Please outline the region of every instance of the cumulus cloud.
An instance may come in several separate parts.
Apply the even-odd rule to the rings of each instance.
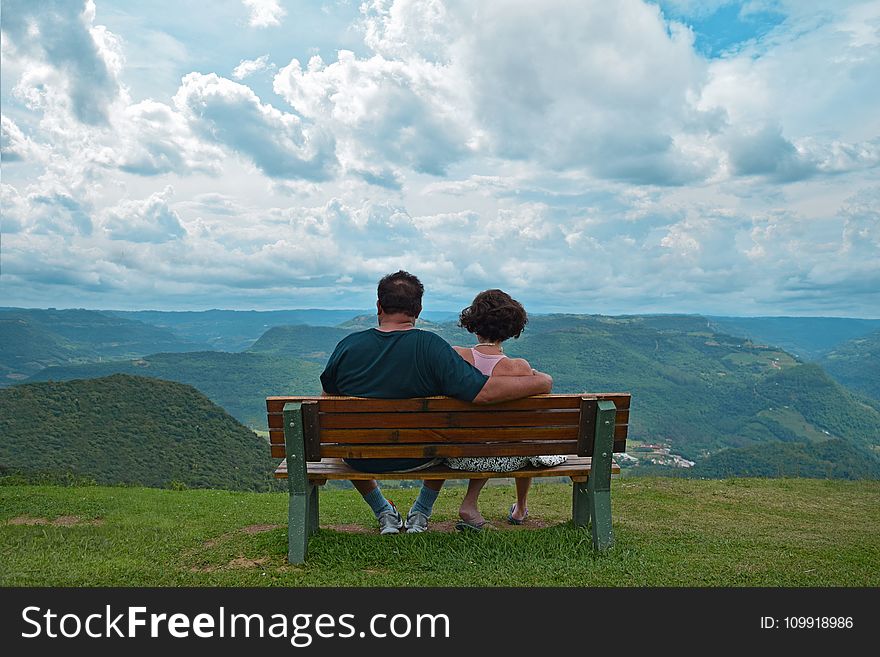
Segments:
[[[431,63],[391,61],[379,55],[366,60],[357,58],[351,51],[339,51],[337,61],[328,65],[317,55],[312,58],[304,70],[295,58],[275,76],[274,88],[298,113],[319,125],[323,125],[337,137],[339,158],[351,169],[370,173],[377,181],[393,177],[381,163],[408,167],[420,172],[439,175],[470,151],[468,145],[471,135],[461,112],[462,103],[454,81]]]
[[[122,66],[122,58],[117,38],[102,26],[94,26],[95,4],[90,0],[84,3],[65,0],[44,0],[40,2],[29,0],[7,0],[3,6],[2,32],[17,55],[47,65],[41,75],[24,77],[17,87],[17,94],[38,105],[41,97],[49,93],[62,93],[69,104],[70,109],[79,121],[89,124],[107,124],[109,115],[109,106],[116,98],[120,90],[118,74]],[[40,82],[50,82],[51,88],[42,87]]]
[[[4,233],[20,233],[25,236],[40,235],[68,238],[75,236],[90,236],[94,229],[89,204],[73,197],[68,190],[56,186],[34,187],[24,195],[12,186],[4,184],[2,188],[3,216],[3,225]]]
[[[282,18],[286,15],[286,11],[282,8],[277,0],[242,0],[249,13],[249,24],[253,27],[267,27],[280,25]]]
[[[5,115],[0,116],[0,159],[4,162],[16,162],[30,159],[34,154],[37,149],[32,140],[23,133],[13,120]]]
[[[101,149],[95,159],[101,163],[117,167],[123,171],[148,176],[173,172],[181,174],[200,172],[219,174],[222,153],[221,149],[196,137],[184,116],[167,105],[150,99],[127,106],[117,117],[115,123],[118,138],[113,147]]]
[[[233,78],[239,81],[253,74],[267,69],[274,68],[274,65],[270,65],[268,61],[268,54],[260,57],[254,60],[241,60],[238,66],[236,66],[232,73]]]
[[[333,137],[320,127],[304,125],[297,115],[282,112],[268,104],[263,104],[250,88],[213,74],[190,73],[183,78],[181,86],[174,97],[174,105],[187,119],[192,127],[204,139],[227,146],[248,157],[269,176],[275,178],[298,178],[310,180],[325,180],[331,176],[336,163]]]
[[[158,192],[143,200],[125,200],[103,213],[102,226],[111,240],[123,240],[135,242],[163,243],[183,237],[186,233],[179,216],[168,204],[173,194],[173,190],[169,185],[162,192]]]
[[[434,0],[377,0],[364,7],[365,42],[376,54],[363,59],[341,50],[335,63],[326,64],[316,56],[304,67],[295,59],[275,77],[275,89],[298,113],[328,125],[340,139],[340,160],[355,160],[360,153],[421,172],[441,175],[453,164],[474,156],[493,156],[541,164],[558,169],[585,168],[602,177],[660,184],[679,184],[709,176],[714,166],[714,157],[689,146],[688,135],[706,135],[718,129],[720,112],[699,110],[695,105],[706,67],[693,50],[691,32],[679,25],[665,23],[657,7],[633,0],[613,7],[600,3],[586,5],[555,1],[538,5],[514,2],[438,2]]]

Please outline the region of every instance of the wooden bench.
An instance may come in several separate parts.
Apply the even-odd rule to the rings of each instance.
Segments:
[[[601,551],[613,545],[610,497],[611,474],[620,472],[611,453],[625,451],[631,395],[626,392],[576,395],[550,394],[491,405],[477,405],[445,397],[392,400],[345,397],[298,397],[280,396],[267,398],[268,423],[272,456],[284,459],[275,472],[275,477],[289,479],[289,563],[304,563],[310,537],[318,528],[318,487],[328,480],[399,479],[412,480],[568,476],[573,481],[572,515],[575,526],[592,526],[593,547]],[[567,463],[549,468],[527,468],[513,472],[468,472],[440,466],[409,473],[365,473],[349,468],[341,458],[526,456],[568,454]]]

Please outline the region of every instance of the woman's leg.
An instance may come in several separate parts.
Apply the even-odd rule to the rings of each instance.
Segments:
[[[515,478],[517,497],[517,501],[510,515],[515,520],[522,521],[527,513],[527,496],[532,482],[532,478]]]
[[[479,524],[485,521],[478,508],[478,498],[481,491],[487,482],[487,479],[482,478],[480,479],[470,479],[468,485],[467,491],[462,501],[459,512],[460,519],[472,524]]]

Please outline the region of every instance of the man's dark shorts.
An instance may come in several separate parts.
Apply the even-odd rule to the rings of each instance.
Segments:
[[[343,459],[349,466],[356,470],[363,472],[369,472],[382,473],[416,471],[435,464],[440,460],[433,458],[381,458],[359,459],[350,458],[348,459]]]

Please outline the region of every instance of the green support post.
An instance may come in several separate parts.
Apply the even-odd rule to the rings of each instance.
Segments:
[[[613,546],[614,541],[612,526],[610,484],[616,410],[614,403],[606,400],[598,401],[595,435],[591,465],[591,472],[587,484],[588,507],[592,529],[593,545],[596,550],[603,551]]]
[[[319,499],[319,486],[308,483],[308,494],[309,500],[308,504],[309,516],[308,515],[309,520],[308,535],[310,536],[317,532],[319,528],[319,507],[318,503]]]
[[[317,503],[312,504],[312,498],[318,495],[308,481],[306,466],[301,403],[286,403],[283,412],[288,475],[289,496],[288,530],[288,561],[292,564],[304,564],[307,554],[309,537],[313,530],[313,516],[317,514]],[[314,526],[317,527],[317,518],[314,517]]]
[[[574,527],[587,527],[590,520],[590,494],[587,482],[573,482],[572,513]]]

